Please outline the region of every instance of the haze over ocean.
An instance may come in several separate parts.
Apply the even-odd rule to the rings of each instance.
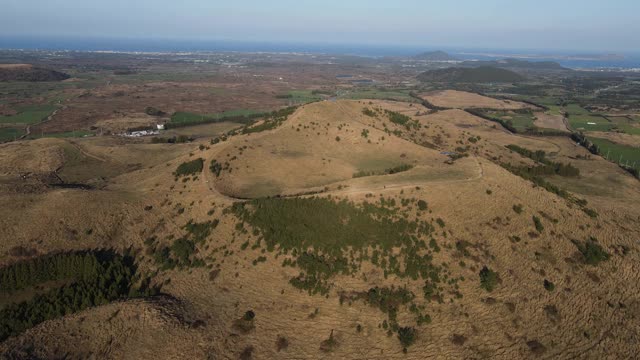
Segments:
[[[611,68],[632,69],[640,68],[640,54],[627,52],[617,52],[616,54],[625,55],[623,59],[592,58],[596,55],[607,55],[603,53],[598,53],[581,51],[536,49],[467,48],[442,46],[438,47],[429,46],[341,44],[333,44],[278,42],[202,40],[98,38],[27,36],[0,36],[0,48],[7,49],[93,51],[144,52],[215,52],[226,51],[249,52],[296,52],[334,54],[344,54],[375,57],[392,56],[409,56],[426,51],[435,50],[444,50],[461,60],[490,60],[514,57],[532,61],[556,61],[568,68]],[[588,57],[592,57],[588,60],[569,57]]]

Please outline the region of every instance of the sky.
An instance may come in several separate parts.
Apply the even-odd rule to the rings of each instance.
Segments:
[[[254,42],[421,46],[432,49],[439,47],[454,48],[584,50],[603,52],[640,52],[640,0],[436,0],[324,0],[320,1],[290,0],[9,0],[4,0],[0,17],[0,35],[7,37],[85,37],[148,39],[226,40]]]

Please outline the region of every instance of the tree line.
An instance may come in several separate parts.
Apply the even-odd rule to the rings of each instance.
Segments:
[[[505,146],[509,149],[535,161],[543,165],[532,167],[523,167],[523,170],[533,176],[548,175],[557,175],[567,177],[575,177],[580,175],[579,169],[568,163],[564,163],[554,162],[546,158],[546,153],[541,150],[533,151],[513,144]]]
[[[36,295],[29,300],[18,303],[11,303],[0,310],[0,341],[24,331],[44,321],[76,312],[93,306],[102,305],[121,298],[156,295],[160,289],[150,286],[147,278],[138,288],[132,285],[139,280],[133,258],[108,251],[90,251],[88,252],[63,253],[37,258],[22,262],[0,269],[0,290],[11,293],[54,281],[66,281],[66,285]]]

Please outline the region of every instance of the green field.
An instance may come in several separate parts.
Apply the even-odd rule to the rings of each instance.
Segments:
[[[618,130],[628,134],[636,135],[640,135],[640,124],[637,120],[633,119],[633,120],[626,117],[607,117],[615,126]]]
[[[290,90],[286,95],[282,97],[289,100],[294,104],[302,104],[322,100],[323,98],[321,95],[316,93],[312,90]]]
[[[616,126],[605,118],[597,115],[581,114],[577,115],[571,114],[568,118],[569,123],[572,128],[576,130],[587,131],[599,131],[608,132]],[[594,125],[588,123],[596,123]]]
[[[569,103],[571,104],[568,104],[564,107],[565,111],[572,115],[586,115],[590,114],[590,112],[579,105],[574,103]]]
[[[10,116],[0,116],[0,123],[30,124],[37,123],[47,118],[58,107],[51,105],[33,105],[17,108],[18,114]]]
[[[623,145],[609,141],[611,140],[592,137],[588,139],[598,146],[600,153],[603,156],[614,162],[619,163],[626,164],[640,170],[640,148]]]
[[[535,116],[531,113],[518,113],[507,111],[490,111],[486,113],[488,116],[499,119],[505,121],[511,121],[513,127],[519,132],[524,132],[528,129],[535,127],[534,122]]]
[[[41,134],[32,134],[26,138],[32,139],[43,138],[63,138],[80,137],[91,136],[95,134],[89,131],[81,130],[76,131],[72,131],[56,133],[49,133]]]
[[[358,100],[359,99],[373,99],[392,100],[408,102],[417,102],[417,100],[410,95],[411,90],[405,90],[399,89],[395,90],[377,89],[356,89],[358,90],[346,91],[342,91],[338,93],[338,98]]]
[[[226,118],[233,117],[247,116],[264,113],[265,112],[261,110],[243,109],[238,109],[212,114],[198,114],[187,112],[177,112],[172,115],[171,120],[172,123],[197,123],[204,122],[212,120],[218,120]]]
[[[14,128],[10,127],[12,128],[0,128],[0,142],[13,141],[13,140],[18,138],[24,134],[24,129],[20,128]]]
[[[557,105],[553,104],[554,105],[544,105],[547,106],[549,108],[548,113],[552,115],[562,115],[564,114],[564,110],[562,106]]]

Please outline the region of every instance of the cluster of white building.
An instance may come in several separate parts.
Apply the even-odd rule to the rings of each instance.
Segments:
[[[141,130],[139,131],[135,131],[129,132],[122,134],[122,136],[127,137],[133,137],[131,138],[140,137],[154,135],[158,135],[160,131],[154,130]]]

